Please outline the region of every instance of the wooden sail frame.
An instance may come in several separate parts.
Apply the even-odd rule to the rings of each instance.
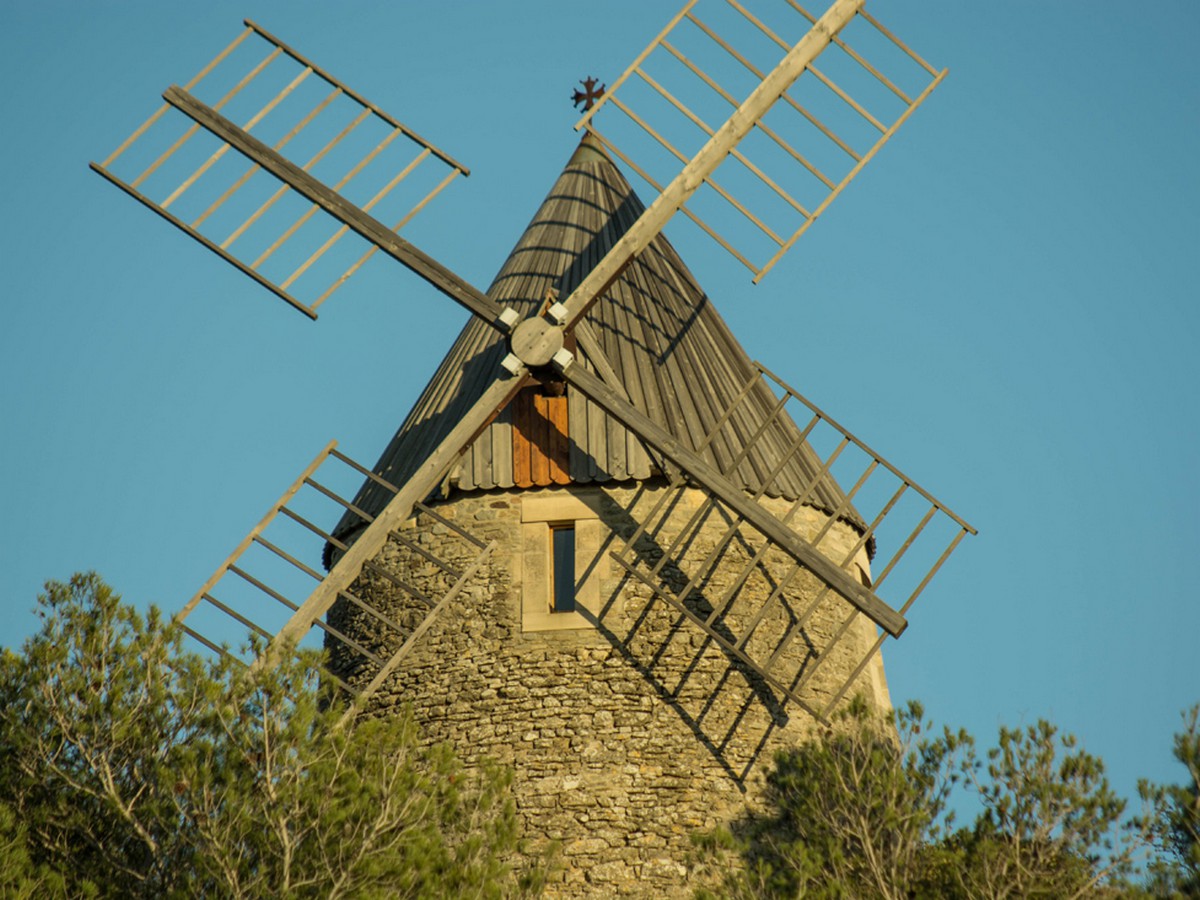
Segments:
[[[771,170],[737,145],[728,149],[729,158],[800,220],[791,226],[780,216],[769,217],[755,210],[754,198],[740,196],[709,173],[704,179],[706,187],[763,237],[774,249],[761,261],[687,205],[680,210],[705,233],[753,273],[753,283],[759,282],[799,240],[946,77],[947,69],[937,70],[855,2],[849,16],[839,16],[830,43],[903,105],[888,121],[880,118],[815,64],[815,59],[807,62],[795,80],[806,77],[820,82],[837,103],[852,111],[879,133],[870,146],[858,147],[789,92],[781,94],[782,107],[807,121],[814,128],[814,137],[839,150],[850,165],[845,171],[826,172],[812,159],[813,149],[795,147],[775,128],[758,118],[753,127],[825,187],[817,202],[804,202],[787,187],[795,178],[785,169]],[[686,70],[686,76],[702,84],[734,110],[742,102],[670,38],[685,25],[705,36],[731,60],[762,82],[768,74],[699,13],[703,0],[690,0],[574,126],[586,130],[658,193],[664,190],[644,156],[628,149],[630,130],[647,137],[673,159],[685,164],[690,156],[638,111],[621,88],[636,79],[704,135],[712,139],[717,130],[681,99],[678,91],[652,74],[647,65],[658,57],[672,57]],[[847,27],[856,19],[868,24],[873,34],[890,44],[925,77],[919,91],[906,90],[844,37]],[[779,49],[788,52],[792,45],[772,27],[737,0],[712,0],[713,5],[722,2]],[[819,19],[794,0],[786,0],[786,4],[816,31],[825,30],[829,13]],[[595,119],[608,107],[622,118],[605,121],[603,132]]]
[[[252,21],[245,20],[245,30],[183,87],[173,87],[164,94],[165,103],[100,163],[90,163],[93,170],[305,315],[315,319],[319,307],[379,250],[412,254],[415,249],[394,235],[430,204],[459,175],[470,175],[467,167]],[[415,155],[382,178],[384,184],[361,208],[347,202],[340,207],[354,209],[354,221],[347,221],[314,195],[312,185],[317,184],[322,197],[340,197],[339,190],[371,166],[383,164],[381,154],[397,141],[413,146]],[[307,300],[297,296],[295,284],[351,230],[367,238],[368,249]],[[264,273],[264,265],[318,213],[331,214],[341,225],[324,242],[300,258],[287,274],[274,278]],[[307,174],[357,130],[372,122],[383,128],[384,136],[351,165],[331,190]],[[348,102],[357,114],[302,165],[289,162],[279,153],[338,102]],[[253,136],[252,131],[313,75],[329,88],[311,106],[298,112],[294,123],[271,147]],[[191,92],[232,64],[231,55],[252,35],[266,43],[269,52],[210,106]],[[447,171],[390,226],[366,215],[425,165],[440,165]],[[197,167],[186,169],[158,200],[147,193],[147,180],[202,134],[216,136],[218,145]],[[287,65],[292,76],[239,127],[220,114],[223,107],[261,80],[269,68]],[[214,231],[214,216],[260,174],[278,179],[276,188],[266,200],[221,233]],[[132,149],[144,143],[152,144],[159,131],[166,128],[172,111],[184,112],[193,122],[145,167],[123,177],[115,170]],[[263,219],[292,190],[297,190],[313,204],[286,226]],[[222,188],[210,185],[216,165],[233,148],[249,158],[249,166]],[[187,219],[174,210],[181,196],[208,190],[202,212]],[[248,230],[270,228],[266,250],[248,255],[239,250]]]

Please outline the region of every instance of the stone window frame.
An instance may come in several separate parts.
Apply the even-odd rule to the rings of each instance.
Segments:
[[[600,557],[603,527],[597,507],[598,497],[581,493],[567,493],[560,490],[544,495],[524,496],[521,500],[521,619],[523,632],[540,632],[596,628],[601,610],[601,581],[603,561]],[[568,612],[552,612],[552,526],[570,523],[575,528],[575,569],[576,575],[575,610]]]

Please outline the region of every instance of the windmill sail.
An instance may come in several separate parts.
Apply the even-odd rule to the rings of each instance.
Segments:
[[[704,178],[704,187],[682,212],[754,274],[754,283],[763,278],[869,162],[945,78],[947,71],[934,68],[855,2],[838,2],[820,19],[793,0],[752,11],[737,0],[690,0],[577,123],[657,192],[680,164],[689,162],[700,143],[716,139],[718,122],[739,106],[738,89],[749,77],[761,87],[771,83],[769,72],[780,51],[792,57],[806,41],[829,38],[810,59],[791,65],[789,79],[770,106],[754,113],[753,128],[724,148],[729,153]],[[809,33],[793,46],[796,31]],[[596,120],[607,109],[603,126]]]
[[[389,253],[408,245],[395,236],[457,176],[470,174],[465,166],[248,19],[245,30],[184,87],[172,87],[163,96],[167,102],[102,162],[91,168],[312,319],[324,301],[381,249]],[[345,239],[353,230],[367,239],[365,243]],[[281,155],[285,151],[304,161],[296,165]],[[382,224],[371,213],[388,216],[393,225]],[[341,194],[362,198],[356,205]],[[311,173],[328,178],[330,188]]]
[[[356,476],[363,476],[384,491],[395,495],[398,489],[338,450],[335,441],[325,447],[175,617],[188,637],[210,650],[252,664],[244,655],[249,648],[237,643],[247,634],[269,643],[295,613],[313,585],[325,579],[314,566],[324,547],[338,555],[350,547],[319,524],[345,511],[367,524],[374,518],[343,495]],[[415,503],[412,514],[435,521],[456,537],[436,554],[418,546],[400,529],[388,529],[383,541],[423,556],[431,565],[431,572],[417,583],[399,578],[373,559],[363,565],[367,578],[382,579],[411,598],[422,615],[397,621],[345,587],[337,593],[345,608],[338,624],[317,618],[307,619],[312,634],[294,629],[287,647],[328,648],[332,671],[354,676],[360,687],[352,687],[343,677],[331,677],[360,703],[368,699],[409,653],[437,617],[477,575],[495,547],[424,504]],[[375,638],[368,642],[357,636],[364,617],[370,620]],[[277,642],[275,652],[285,649]]]

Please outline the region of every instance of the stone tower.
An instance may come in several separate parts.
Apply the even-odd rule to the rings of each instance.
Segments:
[[[475,552],[459,529],[496,545],[482,566],[433,621],[372,701],[378,707],[410,703],[428,741],[451,741],[464,761],[492,758],[513,768],[516,803],[529,849],[557,841],[563,866],[548,892],[553,896],[687,897],[690,835],[729,820],[758,791],[762,772],[776,751],[809,735],[816,722],[803,705],[782,696],[738,656],[752,649],[818,709],[853,676],[851,690],[884,707],[888,697],[878,656],[855,676],[853,668],[876,637],[875,625],[860,616],[849,627],[817,581],[698,489],[678,480],[637,439],[590,402],[550,379],[523,390],[469,448],[434,499],[376,559],[392,576],[365,571],[352,591],[406,628],[416,629],[428,612],[418,598],[444,594],[452,568],[464,568]],[[605,372],[636,404],[839,564],[869,585],[871,544],[862,540],[863,525],[789,419],[772,417],[775,399],[665,236],[660,235],[588,314],[587,322],[612,368]],[[585,137],[490,287],[488,295],[526,315],[581,279],[641,213],[642,205],[611,160]],[[478,396],[505,350],[494,331],[472,319],[374,468],[377,474],[399,485]],[[329,623],[369,649],[394,650],[397,639],[355,607],[338,602],[329,613]],[[367,481],[354,503],[373,516],[387,500],[375,482]],[[335,643],[333,668],[352,685],[366,677]],[[333,533],[351,543],[362,522],[349,513]],[[743,648],[718,640],[724,629],[747,638]],[[682,605],[663,601],[657,586],[666,586]],[[716,637],[694,626],[692,618],[712,623]]]

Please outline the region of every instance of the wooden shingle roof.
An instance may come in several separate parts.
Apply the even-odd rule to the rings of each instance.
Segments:
[[[586,318],[633,404],[697,450],[757,371],[665,236],[660,234],[589,312]],[[565,297],[640,215],[644,207],[612,161],[585,136],[488,290],[489,297],[525,316],[544,303],[549,289],[557,287]],[[570,392],[552,416],[520,395],[478,438],[449,477],[450,488],[465,491],[528,486],[532,479],[520,458],[526,441],[551,457],[549,466],[535,467],[532,484],[621,482],[647,479],[661,474],[639,440],[586,399]],[[403,424],[383,452],[373,471],[401,486],[494,378],[507,348],[493,329],[475,319],[467,323]],[[777,402],[760,378],[701,454],[745,491],[793,498],[807,491],[821,464],[805,444],[764,487],[764,483],[800,435],[794,423],[784,415],[755,437]],[[836,509],[844,494],[825,476],[808,495],[809,504],[827,510]],[[380,511],[390,495],[368,481],[354,503],[373,515]],[[356,524],[348,518],[336,530],[343,535]],[[584,352],[577,351],[583,366],[594,368]]]

